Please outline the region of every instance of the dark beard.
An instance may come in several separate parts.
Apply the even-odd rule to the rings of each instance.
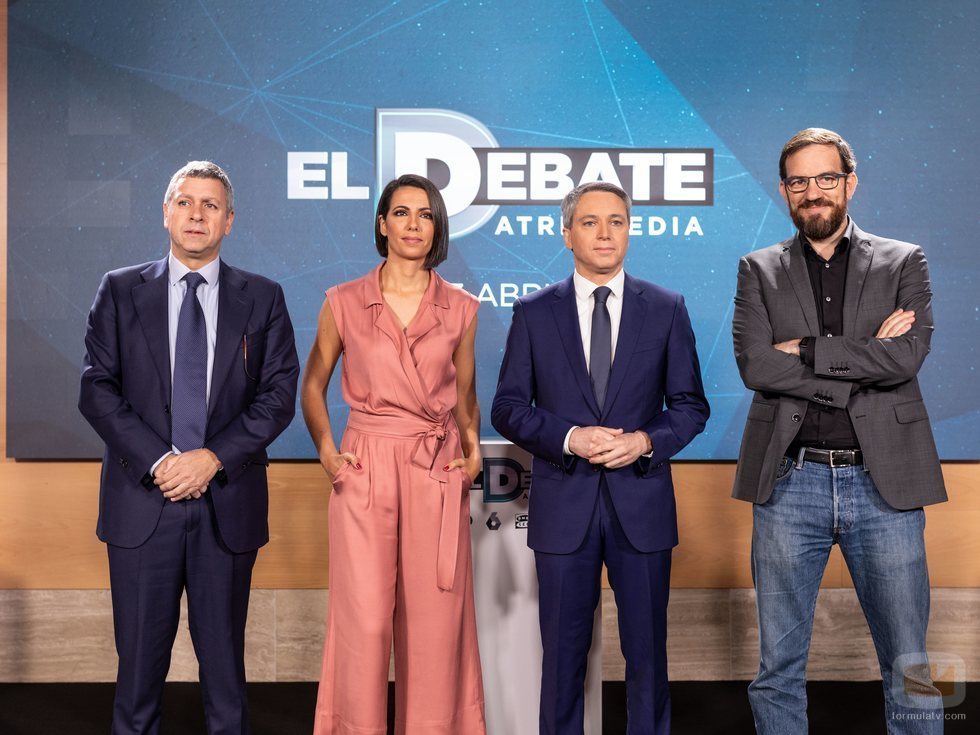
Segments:
[[[793,222],[807,239],[813,241],[823,241],[835,233],[842,224],[846,216],[846,205],[838,205],[828,200],[817,200],[821,204],[831,206],[831,211],[828,217],[816,217],[804,218],[806,210],[801,202],[791,213]],[[806,202],[807,205],[815,202]]]

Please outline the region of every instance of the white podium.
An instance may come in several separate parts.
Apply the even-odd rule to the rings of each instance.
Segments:
[[[507,443],[483,443],[484,464],[482,482],[471,490],[470,503],[477,622],[485,692],[488,735],[537,735],[541,668],[541,644],[538,623],[537,585],[533,553],[527,546],[528,496],[530,481],[531,459],[527,453]],[[600,605],[596,615],[586,683],[585,735],[601,735],[602,642]]]

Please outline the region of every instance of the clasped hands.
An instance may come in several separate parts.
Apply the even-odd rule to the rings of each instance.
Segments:
[[[161,461],[154,473],[154,482],[170,501],[175,502],[189,498],[199,498],[208,490],[208,484],[221,467],[221,463],[211,450],[203,448],[175,454],[170,454]]]
[[[574,428],[569,438],[569,450],[574,454],[587,460],[591,463],[601,465],[609,469],[617,469],[631,464],[641,456],[652,451],[652,443],[648,434],[641,431],[627,433],[621,428],[611,428],[599,426]]]
[[[915,312],[911,310],[906,310],[898,308],[884,320],[875,336],[876,339],[886,339],[901,336],[910,330],[915,320]],[[799,346],[801,338],[795,339],[773,344],[773,348],[791,355],[800,356]]]

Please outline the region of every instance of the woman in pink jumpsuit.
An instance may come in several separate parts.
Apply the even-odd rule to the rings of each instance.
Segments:
[[[484,703],[473,597],[468,490],[480,467],[479,422],[474,373],[477,299],[446,282],[433,269],[447,257],[448,219],[441,195],[429,180],[409,174],[390,183],[380,197],[375,229],[376,246],[385,260],[365,276],[329,289],[319,318],[318,331],[303,380],[302,408],[321,463],[334,485],[329,508],[330,594],[324,657],[316,708],[315,735],[385,735],[390,651],[394,637],[396,732],[400,735],[485,735]],[[352,409],[339,451],[333,441],[324,396],[331,374],[342,353],[342,396]]]

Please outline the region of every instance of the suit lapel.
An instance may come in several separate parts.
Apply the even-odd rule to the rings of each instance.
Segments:
[[[630,363],[643,323],[643,318],[647,308],[647,301],[641,285],[627,274],[625,274],[622,309],[615,354],[603,409],[603,415],[607,415],[628,373]]]
[[[561,341],[574,378],[587,402],[598,418],[600,412],[594,394],[586,366],[574,288],[572,277],[568,278],[558,284],[552,304],[552,311],[557,327],[557,332]]]
[[[218,316],[208,412],[209,421],[218,402],[216,398],[222,388],[228,384],[227,376],[233,365],[244,360],[244,345],[243,340],[246,334],[248,318],[252,308],[252,300],[247,293],[247,281],[234,269],[222,262],[220,266],[219,277]]]
[[[854,332],[859,305],[869,268],[872,260],[873,250],[867,237],[853,224],[845,283],[845,291],[843,305],[843,335],[848,336],[855,336]]]
[[[787,274],[805,318],[810,335],[819,335],[819,322],[815,304],[815,299],[807,270],[801,242],[798,236],[786,245],[780,257],[783,268]]]
[[[169,347],[170,343],[169,333],[168,260],[164,259],[151,264],[141,272],[142,283],[132,288],[132,299],[148,348],[164,389],[167,405],[171,400],[171,376]]]

